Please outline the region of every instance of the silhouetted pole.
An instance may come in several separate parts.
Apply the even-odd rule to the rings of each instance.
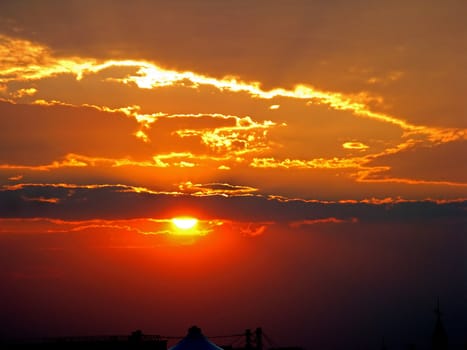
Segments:
[[[436,309],[434,310],[436,315],[436,321],[435,328],[433,332],[432,341],[432,349],[435,350],[447,350],[448,348],[448,337],[441,318],[442,314],[440,308],[439,298],[438,297],[437,302]]]
[[[252,333],[250,329],[246,329],[245,332],[246,344],[245,348],[248,349],[252,349]]]
[[[256,336],[256,348],[257,350],[261,350],[263,349],[263,345],[262,336],[263,338],[262,328],[258,327],[255,332]]]

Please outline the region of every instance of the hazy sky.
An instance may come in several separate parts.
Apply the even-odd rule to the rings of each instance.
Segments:
[[[434,322],[433,306],[439,295],[444,312],[444,320],[453,345],[467,343],[467,102],[467,2],[461,0],[357,1],[142,1],[17,1],[0,2],[0,337],[105,334],[126,334],[138,328],[148,333],[183,334],[187,327],[197,323],[208,335],[229,334],[260,326],[280,345],[300,345],[308,348],[379,347],[384,335],[389,348],[401,349],[410,343],[428,347]],[[196,226],[188,230],[177,229],[171,220],[180,215],[199,219]]]

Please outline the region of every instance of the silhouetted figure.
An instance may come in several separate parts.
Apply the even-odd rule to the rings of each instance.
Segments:
[[[435,310],[436,317],[436,322],[432,337],[432,349],[435,350],[448,350],[448,337],[441,319],[442,314],[440,310],[439,300],[438,298],[437,305],[437,306]]]

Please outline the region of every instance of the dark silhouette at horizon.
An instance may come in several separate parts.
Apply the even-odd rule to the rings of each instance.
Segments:
[[[10,350],[49,349],[68,349],[77,350],[93,348],[108,350],[144,349],[161,350],[264,350],[264,340],[266,340],[269,346],[266,350],[303,350],[304,348],[296,346],[276,347],[271,340],[259,326],[254,333],[248,328],[244,333],[221,336],[214,336],[210,338],[236,338],[230,345],[217,345],[206,337],[198,326],[191,326],[185,337],[176,337],[144,334],[141,330],[133,331],[129,336],[104,336],[48,338],[36,341],[19,340],[13,341],[0,341],[0,349]],[[449,347],[448,335],[442,320],[442,314],[438,298],[434,312],[436,316],[435,325],[432,333],[431,350],[454,350],[460,348],[459,344]],[[386,338],[382,336],[381,350],[391,350],[386,343]],[[179,339],[176,344],[168,348],[168,339]],[[418,350],[417,344],[408,344],[408,350]],[[244,339],[244,346],[234,345],[240,339]],[[462,347],[467,350],[467,337]]]

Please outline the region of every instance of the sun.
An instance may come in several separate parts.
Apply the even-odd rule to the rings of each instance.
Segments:
[[[199,221],[195,218],[189,217],[176,217],[171,220],[174,225],[178,228],[182,230],[188,230],[194,227],[198,222]]]

